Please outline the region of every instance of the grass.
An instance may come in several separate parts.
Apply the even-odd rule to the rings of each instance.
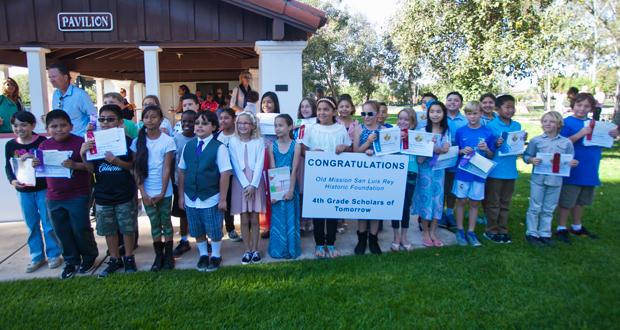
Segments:
[[[586,209],[585,224],[601,236],[601,240],[575,239],[573,245],[559,245],[554,248],[532,248],[523,241],[525,211],[528,205],[530,169],[519,160],[521,174],[511,208],[510,225],[515,241],[512,245],[493,245],[483,240],[484,246],[478,249],[455,247],[417,250],[409,253],[390,253],[379,256],[345,257],[334,260],[304,261],[258,265],[249,267],[225,267],[212,275],[184,269],[158,274],[142,272],[129,276],[114,276],[105,280],[83,277],[67,281],[45,279],[0,283],[3,300],[0,310],[0,328],[181,328],[204,328],[210,326],[221,328],[537,328],[616,328],[620,318],[620,243],[620,225],[617,206],[620,199],[620,153],[617,147],[605,153],[600,172],[604,184],[597,192],[594,205]]]

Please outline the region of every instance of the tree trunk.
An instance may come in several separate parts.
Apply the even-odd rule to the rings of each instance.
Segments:
[[[547,73],[546,75],[545,88],[545,97],[546,95],[545,102],[545,111],[550,111],[551,109],[551,77],[550,73]]]
[[[620,125],[620,70],[618,70],[617,77],[616,87],[615,96],[613,121],[616,125]]]

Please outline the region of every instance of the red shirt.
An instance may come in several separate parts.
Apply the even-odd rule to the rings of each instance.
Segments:
[[[209,110],[213,112],[214,112],[218,109],[219,105],[218,102],[205,100],[201,105],[201,110]]]
[[[47,186],[47,190],[46,197],[50,200],[68,200],[90,194],[90,174],[86,171],[73,170],[71,179],[63,178],[46,178]],[[65,151],[69,150],[73,151],[72,156],[69,158],[75,162],[82,162],[80,154],[80,149],[84,139],[78,136],[71,134],[67,140],[59,142],[51,138],[41,143],[39,147],[40,150],[54,150]]]

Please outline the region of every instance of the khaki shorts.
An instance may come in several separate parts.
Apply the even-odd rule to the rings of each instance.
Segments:
[[[98,235],[105,236],[115,235],[119,231],[124,235],[133,234],[135,230],[136,206],[136,202],[132,199],[131,201],[116,205],[100,205],[96,204],[96,230]]]
[[[564,184],[562,187],[558,204],[560,208],[570,209],[576,206],[582,206],[591,205],[593,201],[595,186],[583,186],[568,184]]]

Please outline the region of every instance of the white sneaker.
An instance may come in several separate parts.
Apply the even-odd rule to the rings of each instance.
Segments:
[[[31,263],[27,266],[26,271],[26,273],[31,273],[35,271],[44,265],[46,261],[44,259],[41,260],[35,263]]]
[[[59,257],[52,258],[48,258],[48,265],[49,269],[54,269],[60,267],[63,263],[64,260],[63,259],[60,255]]]

